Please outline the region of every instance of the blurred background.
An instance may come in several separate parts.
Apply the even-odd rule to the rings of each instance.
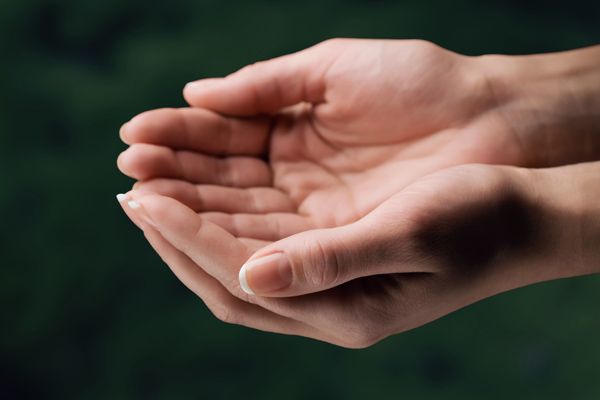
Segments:
[[[332,37],[423,38],[464,54],[554,52],[600,42],[600,2],[535,0],[373,1],[321,1],[113,0],[0,0],[0,377],[0,399],[217,399],[221,398],[286,399],[486,398],[600,398],[600,345],[600,276],[546,283],[491,298],[414,331],[392,337],[366,350],[352,351],[301,338],[280,336],[223,324],[212,317],[203,304],[174,278],[118,207],[114,194],[128,190],[132,182],[118,173],[114,159],[125,147],[118,139],[118,127],[138,112],[157,107],[184,105],[180,90],[190,79],[227,74],[248,63],[298,50]]]

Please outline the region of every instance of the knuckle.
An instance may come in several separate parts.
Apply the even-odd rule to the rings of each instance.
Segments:
[[[189,242],[186,241],[187,244],[185,250],[190,254],[194,254],[195,250],[196,252],[195,246],[197,243],[201,243],[204,239],[204,230],[205,226],[203,218],[196,218],[194,222],[195,226],[193,228],[193,233]]]
[[[273,240],[278,240],[283,237],[285,237],[283,230],[283,228],[278,218],[272,214],[267,214],[267,218],[266,223],[268,228],[271,233],[272,231],[272,236]]]
[[[251,66],[249,67],[257,68],[261,68],[265,67],[268,63],[267,60],[258,60],[249,65]]]
[[[242,76],[252,71],[252,70],[255,66],[258,63],[252,63],[245,65],[236,71],[231,74],[231,76],[235,76],[242,75]]]
[[[228,282],[224,283],[224,285],[227,291],[236,298],[246,303],[253,304],[257,304],[258,298],[255,296],[247,294],[240,286],[239,281],[237,277]]]
[[[248,204],[248,209],[252,211],[250,212],[260,213],[264,212],[265,208],[264,206],[263,208],[261,201],[258,199],[262,199],[256,192],[251,190],[251,189],[246,190],[244,196],[246,204]]]
[[[308,283],[315,287],[335,286],[339,282],[340,276],[340,267],[335,252],[326,246],[321,241],[317,240],[310,244],[307,252],[308,256],[302,261],[308,263],[303,266],[304,277]]]
[[[228,158],[224,158],[219,160],[215,164],[214,168],[214,172],[215,180],[220,184],[226,186],[233,186],[233,178]]]

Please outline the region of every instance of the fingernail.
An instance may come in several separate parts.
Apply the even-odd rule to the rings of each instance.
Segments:
[[[127,202],[128,207],[134,211],[138,217],[139,217],[145,222],[149,225],[157,229],[158,229],[158,227],[155,223],[142,206],[143,205],[139,202],[134,200],[131,200]]]
[[[121,203],[128,199],[128,196],[125,194],[120,193],[116,195],[116,197],[119,203]]]
[[[291,284],[293,276],[291,267],[286,256],[281,252],[277,252],[248,262],[241,267],[239,274],[240,287],[248,294],[267,294],[285,288]]]

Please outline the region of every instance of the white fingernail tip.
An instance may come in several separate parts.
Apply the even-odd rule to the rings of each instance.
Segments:
[[[128,199],[128,196],[125,194],[120,193],[116,195],[116,197],[119,203],[120,203]]]
[[[245,293],[250,295],[254,295],[255,294],[251,288],[249,287],[246,274],[247,270],[246,265],[243,265],[239,272],[239,280],[240,286]]]
[[[133,201],[128,201],[128,206],[132,209],[139,209],[141,206],[139,202],[131,200]]]

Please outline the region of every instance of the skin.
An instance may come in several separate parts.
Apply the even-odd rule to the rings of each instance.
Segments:
[[[598,163],[535,170],[521,167],[546,167],[600,159],[598,76],[598,49],[531,57],[464,57],[423,41],[343,40],[330,40],[297,53],[249,66],[224,78],[205,79],[187,85],[183,93],[192,108],[155,110],[138,115],[121,128],[121,137],[130,147],[117,159],[120,170],[139,181],[127,196],[142,205],[138,208],[123,207],[171,269],[222,320],[270,331],[306,336],[348,347],[365,347],[389,335],[416,327],[490,295],[539,281],[595,272],[594,244],[598,215],[589,187],[598,177]],[[257,295],[248,295],[239,286],[240,265],[273,254],[283,254],[283,262],[248,270],[247,282]],[[283,286],[277,284],[283,274],[292,281]]]

